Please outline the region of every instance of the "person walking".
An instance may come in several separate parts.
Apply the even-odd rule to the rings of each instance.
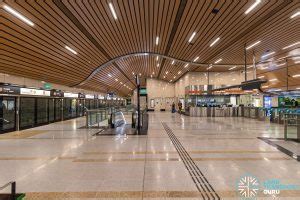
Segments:
[[[172,113],[175,113],[176,111],[175,107],[175,103],[173,101],[171,108],[172,106]]]
[[[182,112],[182,104],[179,100],[178,107],[178,108],[180,115]]]

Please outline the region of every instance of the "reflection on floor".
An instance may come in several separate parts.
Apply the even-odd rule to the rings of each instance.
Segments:
[[[212,199],[213,190],[215,199],[240,199],[237,182],[246,174],[257,178],[260,186],[257,196],[260,199],[273,199],[275,195],[264,194],[264,182],[268,180],[279,180],[281,185],[291,185],[290,190],[282,189],[277,196],[281,199],[300,199],[300,163],[256,137],[269,137],[278,138],[283,136],[283,126],[244,118],[193,118],[177,114],[149,112],[149,128],[148,135],[137,136],[139,135],[94,136],[98,129],[77,129],[84,125],[86,119],[82,118],[61,122],[24,131],[30,133],[37,133],[24,137],[0,139],[0,185],[13,180],[17,181],[17,192],[25,192],[28,199],[189,199]]]

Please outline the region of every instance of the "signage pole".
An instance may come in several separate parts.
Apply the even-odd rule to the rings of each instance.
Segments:
[[[136,74],[137,93],[137,108],[138,112],[137,119],[138,124],[137,125],[138,133],[140,133],[140,82],[138,77]]]

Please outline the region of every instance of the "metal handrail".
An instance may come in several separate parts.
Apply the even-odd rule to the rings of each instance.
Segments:
[[[0,187],[0,190],[2,190],[11,185],[11,191],[12,199],[15,199],[16,191],[16,182],[14,181],[10,181],[12,182],[9,182],[4,185]]]

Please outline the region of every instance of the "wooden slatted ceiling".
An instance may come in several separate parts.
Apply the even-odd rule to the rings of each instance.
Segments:
[[[300,1],[278,0],[264,1],[248,15],[244,14],[245,10],[253,4],[254,0],[243,1],[227,0],[210,0],[206,1],[180,0],[114,0],[108,1],[89,0],[50,0],[40,1],[30,0],[26,1],[18,0],[0,0],[1,35],[4,39],[0,51],[0,72],[23,76],[72,86],[81,82],[94,70],[112,58],[136,52],[153,52],[170,56],[180,59],[193,61],[195,57],[200,57],[197,62],[212,63],[221,57],[224,64],[240,64],[244,63],[243,50],[244,44],[262,40],[261,44],[254,48],[258,59],[268,49],[276,51],[280,54],[286,51],[279,51],[283,47],[299,41],[300,25],[299,19],[290,19],[291,14],[298,10],[300,6]],[[94,88],[100,91],[116,90],[119,94],[128,94],[131,90],[117,83],[116,79],[134,89],[132,72],[141,73],[142,81],[154,73],[154,77],[168,81],[179,78],[178,71],[185,73],[189,70],[206,71],[206,67],[196,67],[192,65],[184,69],[185,64],[181,63],[171,64],[172,60],[159,60],[161,66],[157,67],[157,62],[154,56],[139,56],[119,60],[100,72],[80,87],[85,88]],[[36,26],[30,27],[4,10],[2,1],[33,21]],[[110,1],[114,6],[118,19],[114,19],[108,5]],[[214,67],[209,71],[227,71],[229,67]],[[65,45],[69,46],[79,53],[75,55],[65,49]],[[222,39],[212,47],[208,47],[212,41],[218,37]],[[191,45],[187,42],[194,30],[196,34]],[[216,15],[210,11],[215,8],[220,10]],[[247,62],[252,63],[252,56],[248,54]],[[155,45],[155,40],[158,35],[160,44]],[[113,77],[109,77],[107,73],[114,73]],[[176,17],[181,16],[176,23]],[[270,75],[275,72],[269,71]],[[63,5],[63,8],[56,5]]]

